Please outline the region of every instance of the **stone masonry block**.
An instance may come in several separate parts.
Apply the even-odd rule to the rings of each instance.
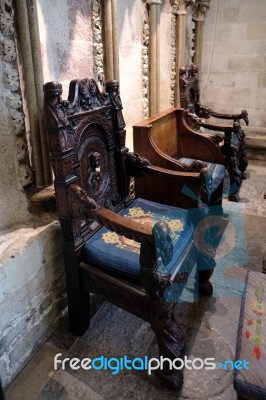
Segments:
[[[254,57],[253,62],[252,71],[262,71],[262,72],[266,70],[266,55],[261,55]]]
[[[229,73],[212,73],[214,74],[210,74],[210,77],[208,81],[208,85],[214,86],[227,87],[235,87],[235,77],[233,74]]]
[[[36,228],[24,226],[11,230],[1,237],[0,244],[0,312],[1,352],[0,357],[8,366],[1,374],[2,382],[5,388],[29,360],[40,345],[44,342],[51,331],[54,322],[66,305],[66,295],[62,249],[63,238],[59,223],[55,221],[47,225]]]
[[[259,55],[261,54],[264,55],[266,54],[266,36],[265,39],[261,41],[256,42],[256,54]]]
[[[229,2],[231,3],[230,6],[226,7],[223,8],[223,23],[235,23],[239,21],[239,16],[240,10],[238,6],[234,6],[232,3],[234,2]]]
[[[262,72],[258,74],[258,87],[261,88],[266,88],[266,72],[262,73],[264,72]]]
[[[249,24],[247,27],[247,39],[250,40],[258,40],[265,39],[266,35],[266,24],[264,23],[258,23],[254,24]]]
[[[249,56],[246,56],[237,55],[229,57],[227,66],[229,71],[233,71],[237,72],[244,71],[251,71],[253,66],[253,57]]]
[[[239,110],[235,112],[239,112],[240,107],[242,109],[244,108],[248,109],[250,105],[250,89],[248,88],[243,88],[239,89],[237,88],[229,89],[229,88],[225,91],[224,98],[224,103],[226,104],[230,104],[231,107],[235,107]],[[232,112],[234,112],[233,109]]]
[[[256,0],[256,6],[253,2],[245,5],[246,4],[241,4],[239,15],[239,22],[246,23],[251,24],[249,23],[254,23],[256,24],[265,22],[266,18],[266,12],[265,1],[263,0]]]

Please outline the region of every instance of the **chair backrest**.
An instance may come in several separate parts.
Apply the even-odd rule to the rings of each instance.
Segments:
[[[129,185],[129,180],[125,172],[124,161],[127,150],[125,146],[125,125],[122,113],[122,106],[119,94],[119,86],[117,81],[106,81],[106,91],[101,93],[94,79],[72,80],[69,89],[68,101],[62,101],[62,85],[57,82],[49,82],[44,85],[46,128],[48,134],[51,159],[55,178],[54,182],[59,216],[64,235],[65,242],[77,249],[84,244],[87,240],[99,227],[98,223],[93,220],[72,219],[71,207],[75,207],[75,199],[68,191],[69,186],[76,183],[84,189],[88,196],[98,204],[118,211],[131,201]]]
[[[198,73],[198,67],[194,64],[190,64],[180,68],[179,73],[179,77],[180,99],[180,106],[191,113],[198,114],[200,103],[200,93]]]

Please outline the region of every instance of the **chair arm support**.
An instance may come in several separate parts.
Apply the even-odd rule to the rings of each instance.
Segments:
[[[231,120],[238,121],[242,119],[245,121],[246,125],[249,125],[249,121],[248,114],[247,110],[242,110],[241,113],[235,114],[233,114],[219,113],[215,111],[208,107],[204,106],[200,104],[199,107],[199,116],[203,118],[209,118],[210,116],[214,117],[218,119]]]
[[[110,210],[103,207],[99,207],[93,212],[96,220],[109,229],[117,233],[118,234],[134,240],[141,244],[140,252],[141,278],[143,284],[149,294],[154,296],[154,291],[156,286],[150,273],[154,274],[154,278],[158,281],[163,280],[165,286],[167,284],[170,278],[170,274],[162,274],[159,269],[157,261],[159,256],[165,266],[173,259],[173,241],[171,235],[171,230],[165,221],[158,221],[153,227],[146,225],[142,225],[130,219],[115,213]]]
[[[99,207],[93,211],[93,215],[96,220],[107,228],[115,232],[119,235],[127,237],[128,239],[132,239],[136,241],[141,243],[154,244],[153,231],[152,227],[146,225],[142,225],[136,222],[129,218],[117,214],[111,210],[103,207]]]
[[[117,214],[110,209],[98,206],[87,194],[85,190],[77,183],[73,183],[68,186],[67,192],[70,208],[71,215],[73,218],[86,219],[92,217],[102,225],[120,235],[133,240],[141,244],[140,261],[141,265],[146,268],[151,269],[155,268],[157,259],[157,253],[156,248],[157,244],[156,239],[158,236],[165,237],[167,233],[168,243],[172,240],[170,234],[170,229],[164,221],[159,221],[154,227],[147,225],[142,225],[124,216]],[[160,254],[163,260],[171,261],[173,254],[168,252],[170,247],[171,250],[172,243],[171,241],[171,246],[165,247],[160,246]]]
[[[208,199],[207,192],[208,188],[206,187],[206,183],[208,180],[206,177],[208,170],[202,163],[196,162],[192,165],[194,169],[192,168],[188,171],[188,167],[184,167],[187,171],[177,171],[160,167],[155,166],[150,163],[147,159],[143,158],[138,154],[134,153],[127,153],[127,163],[128,171],[130,175],[136,177],[140,177],[144,175],[150,175],[157,178],[162,180],[170,184],[176,184],[177,190],[186,186],[192,187],[196,188],[198,197],[205,203],[208,204],[207,197]]]
[[[140,177],[146,174],[159,177],[157,178],[163,178],[166,182],[176,183],[181,180],[186,179],[197,181],[200,176],[199,172],[201,168],[198,169],[198,170],[187,172],[187,170],[183,171],[178,171],[170,169],[160,167],[153,165],[145,158],[141,157],[138,153],[134,153],[128,152],[127,154],[126,163],[127,171],[128,175],[135,177]]]
[[[190,113],[186,113],[186,118],[189,122],[189,124],[193,126],[194,125],[198,130],[200,127],[204,127],[203,128],[215,131],[226,132],[230,133],[231,132],[236,130],[235,124],[229,125],[224,125],[209,123],[204,122],[204,121],[195,114]]]

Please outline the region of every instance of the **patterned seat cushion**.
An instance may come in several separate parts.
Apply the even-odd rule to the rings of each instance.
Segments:
[[[218,187],[224,178],[225,172],[225,166],[221,164],[211,163],[199,160],[188,158],[183,157],[178,159],[178,163],[179,162],[187,166],[190,166],[194,161],[198,161],[202,163],[205,167],[207,167],[211,175],[212,182],[211,189],[211,193],[213,193]]]
[[[139,275],[140,267],[139,262],[140,244],[134,241],[119,235],[103,227],[85,244],[83,251],[83,260],[88,263],[95,264],[99,267],[117,273],[122,276],[139,281],[140,279]],[[154,225],[159,220],[164,220],[171,229],[173,245],[173,258],[165,267],[159,257],[158,262],[164,271],[170,271],[181,256],[183,251],[190,242],[194,231],[194,227],[188,217],[188,211],[174,207],[168,206],[142,199],[136,199],[131,203],[129,207],[123,210],[120,214],[125,216],[141,224],[150,224]]]

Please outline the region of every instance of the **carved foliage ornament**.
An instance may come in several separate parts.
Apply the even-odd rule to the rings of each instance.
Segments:
[[[94,57],[94,67],[96,79],[103,88],[104,85],[104,58],[103,49],[102,26],[101,5],[99,0],[94,0],[92,7],[92,19],[93,35]]]
[[[150,28],[148,23],[145,19],[143,26],[143,32],[142,53],[142,95],[143,113],[143,117],[146,118],[149,116],[149,46],[150,32]]]

